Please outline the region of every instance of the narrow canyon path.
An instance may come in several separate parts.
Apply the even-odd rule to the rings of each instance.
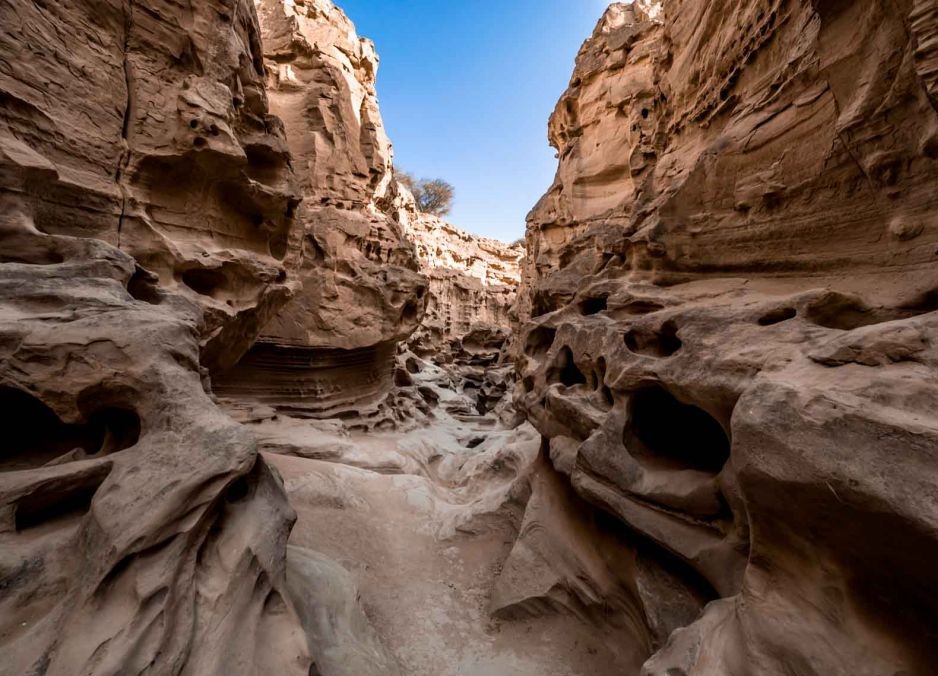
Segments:
[[[432,370],[422,376],[440,395],[440,405],[428,425],[404,431],[348,434],[326,423],[281,418],[255,427],[267,460],[280,471],[297,518],[289,544],[317,553],[319,576],[303,591],[320,595],[325,587],[348,590],[320,603],[320,612],[329,616],[322,621],[322,673],[355,673],[356,659],[367,669],[382,663],[374,643],[382,644],[401,673],[416,676],[600,676],[617,673],[615,660],[598,636],[574,617],[555,614],[511,620],[493,618],[489,608],[493,585],[515,540],[529,489],[528,478],[539,451],[539,438],[528,424],[513,430],[501,428],[493,418],[448,412],[463,410],[462,395],[439,385]],[[354,589],[375,636],[356,619]]]

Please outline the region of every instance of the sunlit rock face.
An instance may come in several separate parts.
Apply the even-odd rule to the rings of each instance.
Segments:
[[[296,213],[298,224],[288,244],[285,262],[291,277],[301,284],[295,298],[264,327],[260,342],[240,364],[215,382],[220,394],[248,396],[274,404],[292,405],[300,402],[310,415],[331,415],[348,406],[377,401],[389,390],[395,344],[413,332],[420,322],[427,302],[426,281],[420,276],[414,250],[394,216],[400,201],[393,178],[391,145],[383,128],[374,88],[378,61],[372,42],[358,37],[350,20],[328,0],[295,3],[285,0],[263,0],[257,3],[261,25],[271,108],[282,120],[303,199]],[[286,388],[284,379],[296,381]]]
[[[638,534],[645,560],[660,558],[677,577],[667,588],[686,591],[670,605],[664,632],[651,632],[655,612],[629,631],[637,645],[647,645],[642,675],[848,674],[931,674],[937,670],[938,585],[928,563],[938,555],[938,417],[938,351],[938,166],[933,3],[669,0],[656,20],[639,5],[612,5],[580,52],[571,82],[550,120],[549,135],[560,156],[556,181],[530,215],[519,311],[525,327],[518,337],[519,404],[543,435],[550,459],[579,495]],[[560,587],[525,581],[526,597],[507,585],[499,593],[515,607],[557,601],[556,589],[577,589],[569,556],[537,573],[567,581]],[[641,607],[640,582],[632,582],[631,605]],[[517,556],[547,548],[536,540]]]
[[[281,123],[268,113],[256,16],[250,2],[210,2],[185,10],[166,3],[71,3],[46,7],[11,1],[2,5],[4,24],[0,44],[4,59],[3,152],[9,166],[28,166],[55,179],[3,186],[28,206],[39,231],[99,238],[131,254],[139,264],[159,276],[160,284],[198,303],[204,309],[203,363],[214,371],[235,363],[264,323],[290,295],[282,263],[296,201]]]
[[[521,244],[511,244],[467,233],[441,218],[416,211],[412,202],[405,198],[399,213],[408,237],[415,245],[421,272],[428,278],[430,295],[426,314],[420,328],[409,341],[415,351],[437,359],[445,359],[451,348],[460,343],[473,328],[484,326],[507,333],[511,324],[511,313],[520,279],[520,264],[524,252]]]
[[[189,7],[152,0],[44,3],[0,2],[0,348],[0,418],[5,432],[0,457],[0,674],[309,674],[312,663],[307,638],[285,590],[286,538],[294,517],[277,477],[258,456],[251,436],[217,409],[203,387],[203,374],[236,360],[290,292],[282,264],[296,198],[280,122],[269,114],[263,89],[264,71],[254,6],[246,0],[194,3]]]

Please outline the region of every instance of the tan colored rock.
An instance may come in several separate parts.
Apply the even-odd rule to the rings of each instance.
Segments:
[[[520,244],[509,245],[500,241],[467,233],[441,218],[416,211],[415,205],[408,198],[403,205],[401,220],[405,223],[407,236],[415,245],[421,272],[428,278],[430,295],[426,316],[410,343],[417,352],[443,359],[443,353],[453,341],[461,341],[476,324],[499,327],[507,331],[511,327],[510,311],[515,301],[517,287],[520,280],[520,264],[524,251]]]
[[[410,335],[420,323],[427,300],[425,280],[419,275],[413,248],[395,217],[396,185],[392,185],[392,149],[382,124],[375,91],[378,58],[370,41],[358,37],[350,20],[328,0],[294,3],[287,0],[263,0],[257,3],[262,29],[271,109],[282,119],[303,198],[285,260],[291,276],[302,284],[295,298],[264,327],[261,339],[239,365],[215,381],[217,391],[227,396],[247,397],[282,407],[302,408],[308,415],[327,416],[379,402],[390,391],[396,343]]]
[[[248,1],[197,3],[187,8],[158,1],[40,3],[0,2],[0,379],[0,416],[5,433],[0,458],[0,672],[3,676],[95,674],[309,674],[313,663],[311,645],[286,590],[286,539],[294,518],[278,476],[258,457],[252,436],[217,409],[204,389],[201,364],[215,369],[239,358],[266,319],[290,294],[281,259],[296,200],[279,122],[267,113],[255,10]]]
[[[530,215],[520,313],[518,402],[548,442],[549,456],[580,496],[614,516],[651,547],[649,557],[677,561],[681,583],[713,604],[649,654],[642,675],[730,676],[800,674],[932,674],[938,669],[933,630],[938,622],[938,587],[927,563],[938,554],[936,383],[938,320],[938,163],[932,148],[938,123],[933,87],[934,3],[810,2],[671,0],[656,20],[639,5],[613,4],[579,53],[573,78],[550,120],[549,134],[561,157],[555,183]]]
[[[234,363],[291,291],[281,264],[297,199],[280,122],[268,113],[256,16],[250,2],[206,2],[183,12],[164,4],[108,3],[100,7],[79,3],[43,7],[11,0],[3,4],[0,49],[6,67],[0,77],[5,94],[0,130],[5,164],[54,176],[54,180],[3,186],[21,196],[39,230],[52,234],[69,234],[100,238],[133,255],[139,264],[159,276],[160,284],[197,302],[205,310],[202,362],[214,371]]]

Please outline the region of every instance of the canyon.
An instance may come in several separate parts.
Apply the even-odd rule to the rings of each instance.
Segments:
[[[374,46],[330,0],[76,0],[65,3],[0,0],[0,412],[5,433],[0,458],[0,676],[271,674],[469,676],[929,676],[938,670],[938,189],[938,5],[932,0],[673,0],[610,4],[585,40],[547,129],[558,158],[556,177],[529,215],[523,244],[484,239],[424,212],[397,176],[375,89],[379,60]]]

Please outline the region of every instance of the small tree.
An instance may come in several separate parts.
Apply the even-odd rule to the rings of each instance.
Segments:
[[[410,174],[395,167],[395,175],[398,180],[409,189],[414,196],[418,208],[421,212],[439,216],[446,215],[451,211],[454,197],[454,186],[441,179],[416,179]]]

